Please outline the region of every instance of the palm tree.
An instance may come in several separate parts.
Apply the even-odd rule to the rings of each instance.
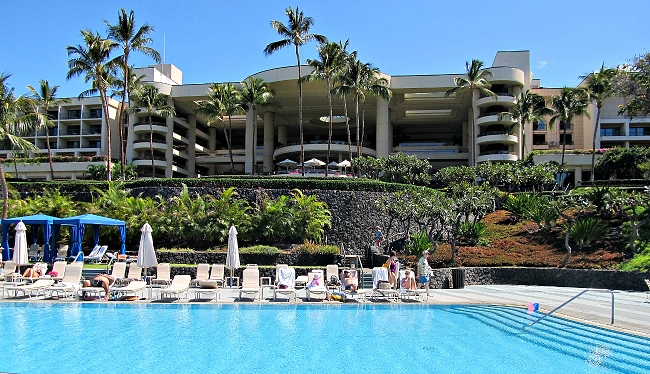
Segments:
[[[468,89],[472,95],[472,99],[473,121],[477,116],[478,107],[475,102],[482,96],[490,96],[498,100],[498,96],[493,92],[489,88],[491,85],[488,79],[494,75],[488,70],[483,70],[484,62],[474,59],[470,62],[466,62],[466,73],[465,77],[455,77],[454,80],[455,85],[456,86],[446,91],[445,96],[449,96]],[[474,124],[471,124],[470,133],[473,138],[474,135]]]
[[[7,86],[7,81],[10,76],[10,74],[0,73],[0,142],[5,143],[9,143],[12,149],[22,152],[39,149],[33,144],[21,137],[34,133],[34,125],[38,123],[39,114],[34,112],[34,103],[28,98],[21,96],[15,98],[14,89]],[[8,206],[8,188],[3,169],[3,163],[0,161],[0,187],[2,190],[3,206],[2,213],[2,219],[7,218]]]
[[[124,178],[125,163],[124,136],[122,127],[124,122],[123,114],[124,114],[126,107],[127,96],[130,92],[131,82],[131,74],[129,62],[129,56],[132,51],[138,51],[160,63],[161,59],[159,52],[149,46],[154,42],[148,35],[154,32],[154,28],[147,23],[137,28],[135,22],[133,9],[127,14],[123,7],[118,13],[118,22],[114,26],[104,19],[104,23],[108,26],[108,37],[118,43],[122,50],[122,55],[115,59],[123,73],[121,103],[118,114],[118,122],[120,130],[119,138],[120,140],[120,160],[122,171],[122,178]]]
[[[347,96],[351,91],[347,83],[350,79],[350,72],[352,64],[356,61],[357,52],[355,51],[349,53],[345,50],[348,44],[347,40],[344,46],[341,42],[339,45],[343,52],[340,68],[338,68],[334,77],[334,86],[332,90],[333,93],[342,98],[344,106],[344,114],[346,121],[347,140],[348,146],[349,160],[352,160],[351,135],[347,105]]]
[[[364,67],[365,67],[362,75],[361,88],[363,102],[362,117],[362,127],[361,140],[359,146],[359,151],[360,153],[363,146],[363,139],[365,135],[365,103],[367,95],[369,94],[376,97],[379,97],[384,100],[389,101],[392,96],[392,92],[388,87],[388,80],[379,76],[380,72],[379,68],[373,68],[371,64],[365,64]]]
[[[67,74],[67,80],[83,74],[85,83],[92,82],[94,88],[99,91],[106,126],[107,144],[107,180],[111,181],[111,131],[108,104],[107,92],[109,84],[107,78],[114,70],[114,65],[109,62],[110,53],[117,45],[114,41],[103,39],[100,35],[89,30],[85,29],[80,32],[84,40],[84,45],[71,46],[67,46],[68,57],[73,57],[67,63],[69,70]]]
[[[231,171],[234,171],[234,163],[232,151],[232,123],[231,116],[235,114],[243,114],[242,101],[242,96],[238,89],[231,83],[225,84],[212,84],[208,91],[209,100],[199,102],[196,112],[205,114],[208,126],[212,125],[215,121],[220,121],[223,126],[224,135],[227,143],[230,161]],[[229,128],[227,132],[224,120],[224,116],[228,116],[229,124]]]
[[[154,115],[165,118],[175,116],[175,108],[167,103],[171,96],[159,92],[155,86],[145,84],[138,87],[133,93],[131,98],[136,105],[132,108],[127,109],[129,113],[147,112],[150,129],[150,150],[152,165],[152,177],[155,177],[155,161],[153,147],[153,125],[152,116]]]
[[[305,173],[304,158],[304,144],[302,114],[302,98],[301,63],[299,50],[299,46],[303,45],[312,40],[316,40],[320,43],[326,43],[326,38],[318,34],[310,34],[309,30],[313,23],[312,17],[304,17],[302,12],[296,7],[295,11],[289,6],[285,11],[289,19],[287,26],[279,21],[271,21],[271,25],[284,39],[277,41],[268,44],[264,50],[265,55],[271,55],[278,50],[287,46],[294,45],[297,59],[298,73],[299,97],[299,119],[300,137],[301,153],[300,160],[302,167],[302,177]]]
[[[257,108],[260,106],[265,106],[272,105],[272,101],[275,93],[269,86],[267,82],[265,82],[260,78],[255,78],[249,77],[247,80],[242,82],[241,97],[242,102],[241,107],[246,111],[252,110],[253,118],[253,137],[252,141],[253,155],[253,173],[255,173],[256,163],[256,159],[257,119]]]
[[[584,88],[572,88],[566,87],[561,90],[560,95],[552,97],[551,101],[554,112],[553,116],[550,120],[549,125],[550,129],[558,121],[563,128],[562,151],[560,170],[564,167],[564,163],[566,144],[566,134],[567,128],[572,122],[575,117],[584,115],[590,118],[587,108],[589,104],[589,94]]]
[[[59,86],[50,86],[48,80],[40,80],[38,91],[30,85],[26,86],[31,93],[30,97],[34,102],[37,107],[37,111],[43,110],[44,115],[38,118],[42,121],[41,126],[45,128],[46,142],[50,169],[51,179],[54,179],[52,155],[49,138],[49,128],[56,126],[48,114],[50,108],[58,108],[59,105],[71,102],[71,100],[67,98],[57,98],[56,96]]]
[[[341,43],[330,42],[320,43],[318,47],[318,52],[320,60],[314,60],[308,59],[307,62],[313,69],[310,74],[302,78],[304,81],[325,80],[327,85],[329,112],[329,121],[328,146],[326,162],[329,166],[330,158],[333,127],[332,85],[332,80],[337,72],[342,68],[343,59],[345,58],[345,49],[348,44],[347,40],[344,47]],[[328,176],[329,168],[326,168],[325,175]]]
[[[527,90],[516,97],[516,104],[510,115],[517,121],[513,126],[519,126],[522,130],[522,155],[526,155],[526,140],[525,125],[542,120],[544,116],[552,115],[553,111],[546,107],[545,99],[540,95],[531,92]],[[499,119],[503,118],[503,114],[500,114]]]
[[[613,80],[617,73],[617,70],[612,68],[605,68],[603,64],[598,72],[595,72],[586,77],[581,77],[586,79],[586,86],[590,99],[596,103],[596,121],[594,129],[592,144],[591,174],[590,179],[593,183],[594,179],[595,151],[596,139],[599,131],[601,110],[605,100],[606,99],[614,94]]]

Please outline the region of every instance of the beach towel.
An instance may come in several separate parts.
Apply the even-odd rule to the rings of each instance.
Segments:
[[[278,271],[278,286],[294,287],[295,283],[295,271],[293,271],[293,269],[286,267],[281,267]]]

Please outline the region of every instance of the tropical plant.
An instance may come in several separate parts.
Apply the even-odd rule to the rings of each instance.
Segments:
[[[83,174],[84,179],[99,180],[105,179],[106,173],[107,173],[106,168],[106,166],[102,164],[99,164],[95,165],[89,165],[86,170]]]
[[[423,252],[431,248],[433,244],[426,231],[422,230],[414,233],[409,238],[406,244],[406,248],[407,252],[417,257],[421,256]]]
[[[428,185],[430,181],[430,176],[431,166],[428,160],[422,160],[412,155],[406,155],[400,152],[396,154],[392,154],[385,158],[380,159],[381,170],[383,171],[382,180],[392,182],[419,185]]]
[[[249,130],[247,123],[246,136],[246,144],[245,148],[251,150],[253,163],[252,168],[253,174],[255,173],[256,165],[257,124],[257,107],[274,105],[272,100],[275,94],[266,81],[260,78],[249,77],[248,79],[242,82],[241,97],[242,102],[241,107],[247,111],[252,111],[252,119],[253,117],[252,129]]]
[[[67,46],[68,57],[72,57],[67,63],[68,67],[67,80],[83,74],[85,83],[92,82],[93,87],[97,89],[100,95],[106,128],[107,142],[106,146],[107,152],[107,180],[111,181],[111,130],[108,103],[107,91],[109,87],[109,82],[108,77],[113,73],[115,66],[109,62],[111,51],[118,45],[113,41],[105,39],[90,30],[86,29],[81,31],[81,35],[84,40],[84,44],[75,46]]]
[[[271,55],[278,50],[291,45],[295,46],[295,51],[297,60],[298,74],[299,98],[299,122],[301,151],[300,162],[302,166],[302,177],[305,173],[304,156],[304,147],[303,124],[302,120],[303,116],[302,99],[302,82],[300,78],[302,77],[300,53],[299,52],[299,47],[313,40],[323,44],[327,41],[324,36],[317,34],[310,34],[310,29],[314,20],[310,17],[304,17],[303,13],[296,7],[295,11],[289,6],[285,11],[288,18],[288,24],[286,25],[279,21],[271,21],[271,25],[275,31],[284,38],[268,44],[264,50],[265,55]]]
[[[160,93],[156,87],[152,85],[145,84],[138,87],[132,95],[132,101],[134,102],[134,106],[127,109],[128,113],[138,113],[143,112],[147,113],[150,131],[150,137],[149,141],[150,145],[150,151],[152,166],[152,177],[155,177],[155,160],[153,148],[153,115],[165,118],[174,116],[176,112],[174,107],[168,104],[170,96],[166,94]]]
[[[296,237],[305,239],[320,243],[323,240],[324,228],[331,227],[332,221],[332,216],[325,202],[319,201],[315,195],[306,195],[298,189],[293,189],[292,194],[295,206],[294,213],[294,217],[295,233]]]
[[[353,160],[351,135],[347,102],[347,94],[350,93],[346,83],[349,79],[350,71],[352,65],[356,60],[357,51],[355,51],[348,53],[346,49],[348,45],[347,40],[345,44],[339,42],[339,47],[342,51],[342,54],[339,69],[336,70],[336,74],[334,75],[332,92],[343,100],[344,108],[344,115],[346,124],[348,151],[350,160]]]
[[[586,88],[591,101],[594,101],[596,105],[596,121],[594,129],[592,144],[591,174],[590,179],[593,183],[594,179],[595,159],[596,140],[599,132],[601,111],[605,100],[606,99],[614,95],[615,89],[613,82],[614,78],[617,74],[617,70],[612,68],[605,68],[604,63],[598,71],[590,74],[586,77]]]
[[[139,52],[150,57],[157,63],[161,63],[161,56],[156,50],[149,46],[154,42],[148,35],[154,32],[154,27],[146,23],[138,28],[135,22],[133,9],[127,14],[123,7],[118,13],[118,22],[114,25],[105,20],[104,21],[108,29],[108,37],[115,41],[121,48],[122,54],[114,59],[122,71],[123,80],[120,82],[122,86],[121,93],[121,104],[118,110],[118,123],[120,126],[119,138],[120,144],[120,160],[121,170],[125,172],[125,155],[122,125],[125,122],[123,116],[126,108],[127,96],[130,92],[132,76],[132,71],[129,64],[129,59],[131,52]]]
[[[650,147],[634,146],[629,148],[618,148],[608,149],[599,160],[595,167],[595,171],[599,178],[608,179],[631,179],[643,177],[644,172],[640,169],[640,165],[650,160]]]
[[[234,172],[234,165],[232,149],[232,115],[243,113],[242,100],[242,96],[239,90],[230,82],[225,84],[212,84],[208,90],[208,100],[199,102],[196,112],[204,114],[206,118],[206,122],[209,127],[218,121],[222,123],[224,134],[227,144],[231,168],[231,172]],[[229,127],[227,131],[224,120],[224,116],[228,116]]]
[[[390,100],[392,96],[392,92],[388,86],[390,82],[385,78],[380,76],[380,70],[370,64],[364,64],[363,77],[362,81],[360,83],[362,104],[361,127],[361,132],[360,141],[358,145],[360,153],[363,146],[363,140],[365,136],[365,105],[368,94],[369,95],[380,98],[386,101]]]
[[[451,167],[446,167],[438,171],[434,176],[434,177],[444,185],[448,186],[454,184],[461,184],[466,183],[471,185],[475,183],[477,176],[476,170],[473,168],[465,166],[449,166]]]
[[[34,112],[35,108],[33,102],[24,96],[15,97],[13,88],[8,87],[7,82],[10,74],[0,73],[0,141],[11,145],[12,149],[25,152],[38,149],[35,145],[22,137],[34,132],[36,121],[39,116]],[[2,161],[0,164],[0,187],[2,191],[3,204],[2,219],[7,218],[9,194]]]
[[[561,90],[561,95],[550,98],[554,113],[549,122],[549,128],[552,128],[557,121],[563,129],[562,142],[562,153],[560,165],[560,170],[563,170],[566,150],[566,135],[567,129],[572,123],[574,118],[583,115],[590,118],[587,108],[589,104],[589,94],[584,88],[574,88],[566,87]]]
[[[466,241],[469,245],[474,246],[478,244],[480,240],[485,238],[487,234],[487,225],[481,222],[472,223],[471,221],[466,221],[461,224],[460,231],[460,237]]]
[[[325,80],[327,88],[328,96],[329,115],[328,146],[326,164],[330,164],[331,141],[332,143],[333,121],[332,90],[332,81],[336,75],[342,68],[343,62],[346,56],[345,51],[349,42],[347,40],[345,44],[325,41],[319,44],[318,48],[318,52],[320,60],[315,60],[307,59],[307,64],[313,68],[312,72],[308,75],[302,78],[304,81]],[[325,168],[325,175],[328,176],[329,168]]]
[[[45,128],[46,141],[50,170],[50,175],[51,179],[54,179],[54,174],[51,147],[49,137],[49,128],[55,127],[56,125],[49,116],[49,108],[56,108],[58,111],[58,106],[62,104],[71,102],[71,100],[67,98],[57,98],[56,96],[59,86],[50,86],[48,80],[40,80],[38,90],[30,85],[26,86],[31,93],[30,97],[34,102],[37,107],[37,111],[43,110],[44,115],[38,117],[39,121],[41,122],[39,127]]]
[[[511,113],[510,114],[517,122],[512,126],[519,126],[522,130],[522,154],[526,154],[526,135],[525,130],[526,124],[542,121],[544,116],[552,115],[553,111],[546,107],[545,99],[540,95],[533,93],[529,90],[527,90],[516,97],[516,104]],[[500,113],[499,118],[503,117],[504,115]]]
[[[276,241],[280,242],[287,239],[291,236],[294,229],[293,220],[293,210],[290,198],[284,195],[272,200],[263,190],[256,191],[256,201],[253,207],[253,214],[251,219],[253,228],[262,241],[271,242]]]
[[[614,80],[614,84],[617,94],[626,97],[626,102],[619,110],[620,115],[626,114],[632,118],[639,117],[644,117],[650,114],[650,54],[646,53],[635,57],[631,64],[625,64],[618,68],[618,73]]]
[[[576,220],[575,223],[571,229],[571,236],[577,244],[579,249],[582,250],[585,246],[589,246],[593,242],[603,238],[606,234],[606,225],[601,221],[592,217],[581,217]]]

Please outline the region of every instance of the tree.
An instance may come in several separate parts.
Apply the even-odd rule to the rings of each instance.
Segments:
[[[12,149],[24,152],[38,149],[36,146],[22,137],[33,133],[37,121],[38,113],[34,113],[34,105],[31,100],[23,96],[15,97],[14,93],[14,89],[7,86],[7,81],[10,76],[10,74],[0,73],[0,142],[5,142],[11,145]],[[8,188],[3,168],[3,163],[0,161],[0,186],[2,190],[3,206],[2,215],[2,219],[7,218],[8,206]]]
[[[255,170],[256,164],[256,147],[255,147],[257,135],[257,108],[261,106],[266,106],[271,105],[275,93],[263,79],[249,77],[247,81],[242,82],[242,91],[241,89],[242,102],[241,106],[245,111],[252,110],[253,112],[253,119],[254,123],[253,136],[253,171]]]
[[[135,23],[134,14],[132,9],[127,16],[126,10],[122,8],[118,13],[118,22],[114,26],[104,19],[104,23],[108,26],[108,37],[115,41],[122,48],[122,54],[115,59],[123,74],[121,98],[121,105],[118,112],[118,122],[120,131],[119,135],[120,143],[120,160],[121,170],[125,172],[125,158],[123,126],[124,120],[123,115],[126,108],[127,96],[130,92],[132,73],[129,63],[129,59],[130,53],[136,51],[152,58],[157,63],[161,62],[160,54],[154,49],[149,46],[154,42],[148,35],[154,32],[154,27],[146,23],[138,28]],[[124,173],[122,177],[124,180]]]
[[[617,73],[616,69],[609,68],[605,68],[603,64],[598,72],[594,72],[586,77],[586,88],[590,98],[596,105],[596,121],[594,129],[592,144],[591,173],[590,181],[594,182],[595,156],[596,139],[599,132],[601,110],[606,99],[614,94],[614,90],[613,79]]]
[[[111,132],[107,92],[109,86],[107,78],[114,69],[114,65],[109,62],[111,51],[118,45],[113,41],[105,39],[90,30],[86,29],[81,31],[81,35],[84,40],[84,44],[75,46],[67,46],[68,57],[73,57],[67,62],[68,68],[67,79],[83,75],[85,83],[92,82],[94,88],[98,90],[100,95],[106,128],[107,142],[107,180],[111,181]]]
[[[351,65],[356,61],[356,51],[349,53],[346,50],[348,44],[347,40],[345,44],[339,43],[339,47],[342,51],[341,63],[339,68],[333,78],[334,86],[332,92],[341,98],[342,98],[344,106],[344,113],[346,125],[348,150],[350,161],[353,158],[352,153],[351,131],[350,130],[349,118],[347,104],[347,95],[350,91],[346,83],[349,79],[350,69]]]
[[[363,146],[363,139],[365,135],[365,104],[367,95],[371,95],[382,99],[388,101],[392,98],[392,93],[388,85],[389,83],[387,79],[379,76],[380,70],[370,64],[364,64],[364,68],[360,88],[361,88],[363,108],[362,109],[362,126],[361,139],[358,145],[360,153]]]
[[[208,91],[209,100],[200,102],[195,112],[205,114],[208,127],[217,121],[221,122],[223,126],[224,135],[227,143],[231,168],[231,172],[234,171],[234,164],[232,150],[232,124],[231,115],[240,114],[243,112],[241,92],[231,83],[225,84],[212,84]],[[229,128],[227,132],[224,120],[224,116],[228,116]]]
[[[52,158],[52,154],[49,137],[49,128],[56,126],[55,124],[49,116],[49,108],[58,108],[59,105],[71,102],[71,99],[63,98],[59,99],[56,96],[59,86],[50,86],[48,80],[40,80],[38,90],[30,85],[26,86],[31,93],[30,97],[34,102],[37,107],[37,111],[43,110],[44,115],[39,117],[41,121],[41,127],[45,128],[46,142],[47,147],[51,179],[54,179],[53,163]]]
[[[589,96],[586,90],[582,88],[574,88],[565,87],[561,91],[560,95],[552,97],[551,101],[554,113],[549,122],[549,128],[552,128],[555,123],[559,122],[561,127],[563,127],[562,146],[562,153],[560,166],[560,170],[564,168],[564,163],[566,147],[566,134],[567,128],[571,125],[574,118],[580,116],[586,116],[590,118],[587,108],[589,103]]]
[[[328,42],[320,43],[318,47],[319,60],[307,60],[308,65],[313,68],[312,72],[308,75],[301,79],[305,81],[320,80],[325,80],[327,87],[329,111],[328,151],[327,152],[326,164],[329,165],[330,161],[330,157],[333,127],[332,85],[332,80],[337,73],[342,67],[343,60],[345,57],[345,48],[348,44],[347,40],[344,47],[342,43]],[[329,168],[325,168],[325,173],[326,177],[328,176]]]
[[[527,90],[516,97],[516,104],[512,112],[512,117],[516,119],[517,123],[512,126],[519,126],[522,130],[522,154],[526,154],[526,148],[525,125],[542,120],[544,116],[552,115],[553,111],[546,107],[545,99],[540,95],[531,92]]]
[[[157,88],[151,85],[144,84],[137,88],[133,94],[132,100],[134,101],[135,107],[127,109],[132,113],[147,112],[150,130],[150,149],[152,165],[152,177],[155,177],[155,161],[153,147],[153,124],[152,115],[154,115],[165,118],[175,116],[175,111],[174,107],[168,104],[170,96],[162,93],[159,93]]]
[[[650,114],[650,53],[633,58],[632,64],[625,64],[618,69],[618,74],[614,80],[614,84],[616,92],[621,95],[629,98],[625,105],[619,110],[619,114],[626,114],[632,118],[637,117],[643,117]]]
[[[311,17],[304,17],[302,12],[296,7],[295,11],[289,6],[285,11],[288,17],[288,24],[285,25],[279,21],[271,21],[271,25],[277,33],[281,35],[283,39],[268,44],[264,50],[265,55],[271,55],[278,50],[294,44],[297,61],[299,93],[299,122],[301,151],[300,162],[302,166],[302,176],[305,176],[304,153],[304,142],[302,116],[303,115],[302,102],[302,83],[301,62],[299,50],[299,46],[303,45],[310,41],[315,40],[320,43],[324,43],[328,40],[323,36],[318,34],[309,34],[313,21]]]
[[[643,163],[650,161],[650,147],[634,146],[629,148],[614,148],[606,151],[599,160],[595,167],[595,171],[601,179],[627,179],[642,178],[644,173],[640,167]]]

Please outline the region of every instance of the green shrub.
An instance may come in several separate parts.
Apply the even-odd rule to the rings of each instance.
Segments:
[[[407,242],[405,247],[408,253],[412,254],[419,258],[425,250],[432,248],[433,244],[428,236],[425,231],[420,231],[411,235]]]
[[[505,209],[519,219],[524,219],[528,217],[530,212],[536,209],[540,206],[541,200],[540,195],[532,193],[523,193],[515,195],[509,195],[503,204],[504,209]]]
[[[606,226],[603,222],[591,217],[577,219],[571,229],[571,237],[578,245],[580,249],[591,244],[591,242],[601,239],[606,235]]]
[[[273,255],[274,255],[282,253],[282,252],[279,248],[272,246],[262,245],[258,245],[256,246],[241,248],[240,249],[240,253],[250,254]]]
[[[468,221],[461,223],[460,232],[460,237],[465,240],[468,244],[472,245],[476,245],[482,239],[487,235],[487,225],[481,222],[475,223]]]
[[[650,250],[645,250],[644,252],[636,255],[628,261],[620,264],[619,269],[623,271],[629,271],[650,272]]]
[[[336,255],[340,254],[340,247],[333,245],[328,245],[318,244],[308,240],[301,244],[293,247],[292,252],[301,252],[310,254],[325,255]]]

